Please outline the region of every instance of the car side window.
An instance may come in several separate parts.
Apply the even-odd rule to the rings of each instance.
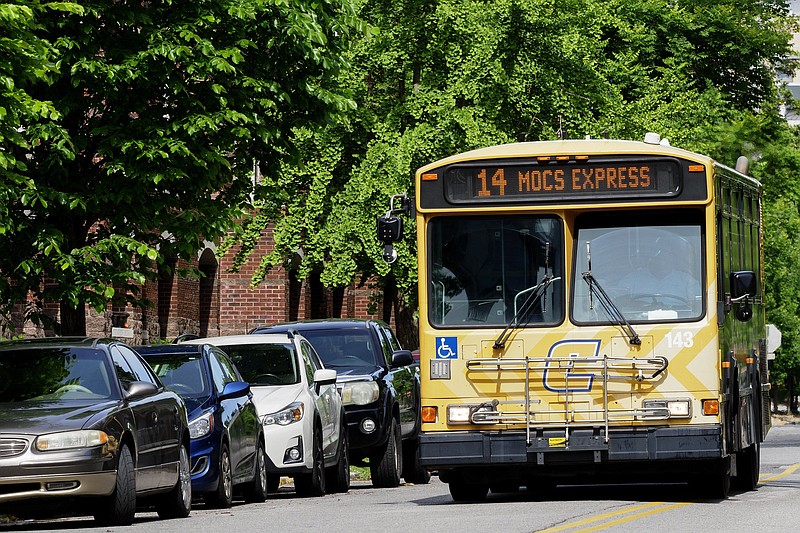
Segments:
[[[232,381],[244,381],[244,380],[237,368],[230,359],[224,352],[215,350],[214,353],[218,357],[220,362],[223,369],[230,377]]]
[[[136,380],[151,383],[155,385],[160,386],[159,382],[153,373],[134,351],[123,346],[113,346],[110,350],[118,350],[124,359],[128,364],[130,369],[134,375]]]
[[[402,348],[397,338],[392,331],[392,330],[387,327],[383,326],[381,328],[389,342],[393,351],[401,350]]]
[[[212,351],[209,354],[209,360],[212,378],[217,393],[221,393],[228,382],[236,380],[231,378],[226,372],[216,353]]]
[[[130,366],[119,350],[112,346],[110,349],[111,356],[118,379],[124,384],[127,384],[138,379],[137,378]]]
[[[391,367],[392,356],[393,350],[391,346],[387,340],[381,328],[376,328],[376,331],[387,366]]]
[[[301,355],[309,384],[313,384],[313,380],[314,376],[315,368],[308,353],[308,349],[305,344],[306,343],[301,343]]]
[[[304,354],[308,357],[315,369],[323,369],[324,366],[315,350],[310,344],[306,342],[301,342],[301,348]]]

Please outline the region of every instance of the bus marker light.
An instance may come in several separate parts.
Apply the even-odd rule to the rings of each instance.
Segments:
[[[438,179],[438,174],[432,173],[424,173],[426,174],[422,174],[421,179],[422,177],[422,181],[437,181]]]
[[[715,399],[710,399],[708,400],[703,400],[703,411],[704,415],[719,415],[719,401]]]
[[[437,416],[437,407],[433,406],[423,406],[422,409],[422,422],[431,423],[436,422]]]
[[[705,172],[705,166],[703,165],[689,165],[688,169],[690,173],[691,172]]]

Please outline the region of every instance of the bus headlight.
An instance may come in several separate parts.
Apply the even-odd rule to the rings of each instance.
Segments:
[[[447,420],[448,424],[493,424],[498,423],[496,404],[492,402],[472,405],[447,405]]]
[[[691,406],[691,400],[687,399],[661,399],[657,400],[644,400],[642,406],[646,409],[666,409],[669,413],[669,418],[690,418],[692,413]]]

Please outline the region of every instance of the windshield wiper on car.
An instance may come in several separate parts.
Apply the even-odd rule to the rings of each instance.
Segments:
[[[555,277],[551,274],[547,274],[539,284],[524,290],[517,294],[517,297],[525,293],[529,293],[525,301],[519,309],[515,309],[515,313],[511,320],[495,341],[493,345],[493,349],[500,349],[505,347],[505,344],[511,334],[512,329],[517,329],[521,323],[521,319],[546,292],[547,288],[554,282],[561,279],[560,277]]]
[[[589,308],[594,309],[592,295],[596,296],[598,300],[610,318],[610,322],[618,326],[628,338],[630,345],[641,345],[641,339],[632,327],[623,314],[604,290],[592,274],[590,244],[587,240],[587,260],[588,270],[582,273],[582,277],[587,284],[589,289]]]

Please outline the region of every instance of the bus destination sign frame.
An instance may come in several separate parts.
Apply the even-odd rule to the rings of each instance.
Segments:
[[[618,159],[588,162],[582,161],[550,161],[543,164],[535,162],[487,161],[453,164],[444,170],[445,195],[451,203],[469,203],[568,200],[595,201],[599,199],[623,199],[649,197],[671,197],[679,194],[682,186],[682,166],[677,160],[670,158],[647,160],[640,159]]]

